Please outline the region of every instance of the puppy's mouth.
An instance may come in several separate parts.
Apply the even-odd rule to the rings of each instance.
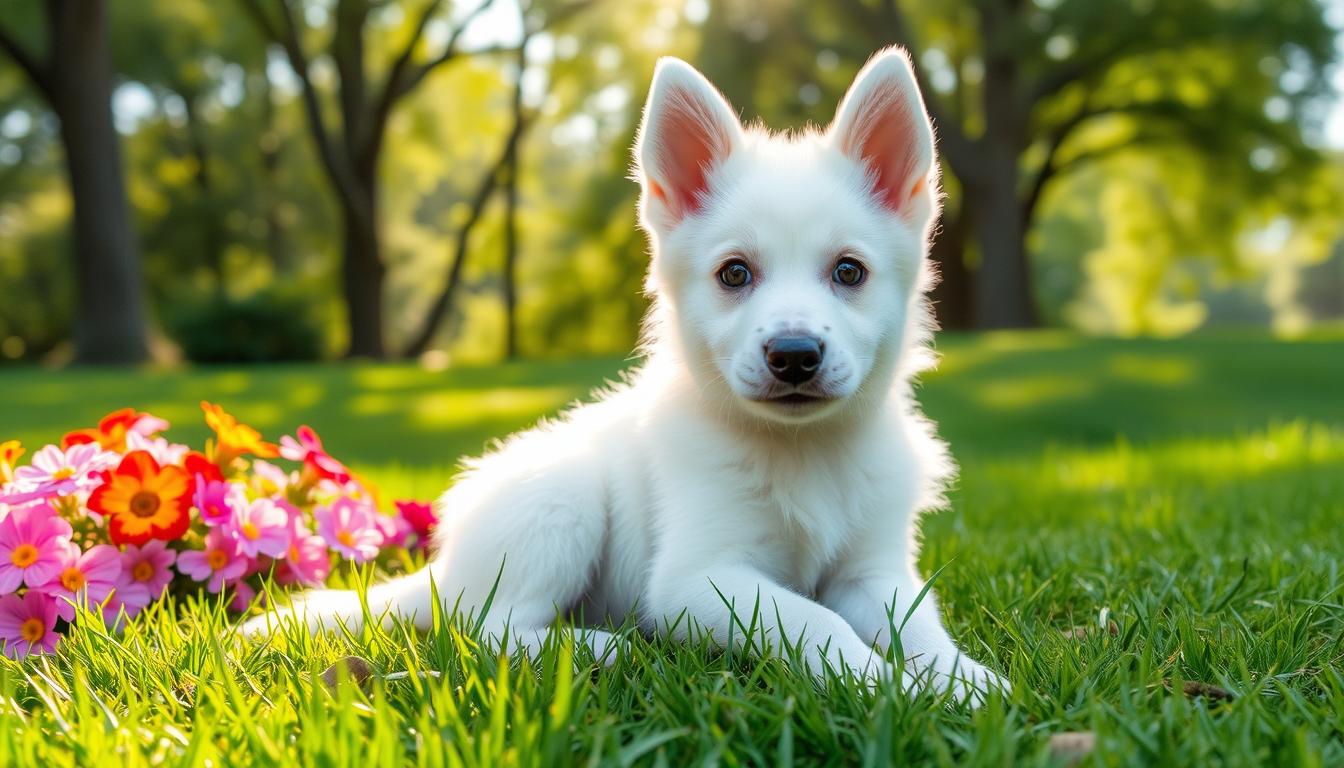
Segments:
[[[789,393],[766,395],[754,399],[758,402],[770,404],[789,409],[801,409],[829,402],[835,398],[819,394],[802,392],[789,392]]]

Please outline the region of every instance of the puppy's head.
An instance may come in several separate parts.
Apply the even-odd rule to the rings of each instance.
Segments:
[[[827,130],[775,136],[760,128],[744,129],[726,101],[698,71],[678,59],[662,59],[656,69],[636,148],[641,195],[640,216],[654,249],[648,284],[659,306],[658,333],[677,347],[701,387],[759,417],[789,424],[824,419],[889,388],[903,353],[927,326],[922,295],[927,283],[926,248],[938,194],[932,130],[906,55],[896,48],[877,54],[859,73]]]

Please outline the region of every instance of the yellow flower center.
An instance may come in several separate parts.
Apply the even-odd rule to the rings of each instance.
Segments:
[[[157,494],[147,491],[138,491],[131,499],[129,503],[129,511],[137,517],[145,518],[153,516],[161,506],[161,499]]]
[[[228,564],[229,558],[227,554],[221,550],[209,550],[206,555],[207,564],[214,570],[219,570],[223,568]]]
[[[345,546],[353,546],[353,538],[349,531],[343,530],[337,533],[337,538],[340,543]]]
[[[300,556],[299,550],[296,545],[291,545],[288,550],[288,555],[289,559],[294,560],[298,560]]]
[[[14,565],[20,568],[26,568],[32,565],[39,558],[39,552],[36,547],[31,544],[25,543],[15,548],[11,554],[11,560]]]
[[[250,521],[248,521],[243,524],[241,532],[247,540],[255,540],[259,537],[260,532],[256,525]]]
[[[40,619],[34,617],[26,620],[20,625],[20,634],[22,638],[31,644],[40,642],[46,633],[46,627]]]
[[[84,587],[86,582],[84,574],[77,568],[72,567],[64,570],[60,576],[60,580],[63,587],[70,592],[75,592]]]
[[[134,580],[138,582],[146,582],[151,580],[155,573],[155,568],[151,562],[143,560],[138,562],[133,566],[131,574]]]
[[[74,476],[75,470],[70,467],[63,467],[52,474],[52,478],[55,480],[64,480]]]

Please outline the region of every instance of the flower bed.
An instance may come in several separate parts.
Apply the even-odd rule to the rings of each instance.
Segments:
[[[80,616],[98,615],[114,626],[175,591],[198,590],[226,594],[233,610],[246,610],[257,597],[260,580],[271,575],[278,584],[322,585],[338,562],[367,563],[401,549],[426,547],[435,518],[430,504],[402,500],[383,510],[377,490],[328,453],[315,431],[305,425],[275,445],[218,406],[202,402],[206,423],[215,434],[199,452],[164,437],[168,422],[128,408],[107,415],[96,427],[69,432],[59,443],[36,450],[28,464],[19,464],[25,450],[15,441],[0,443],[0,644],[11,659],[54,651],[64,630]],[[93,613],[77,614],[80,605]]]

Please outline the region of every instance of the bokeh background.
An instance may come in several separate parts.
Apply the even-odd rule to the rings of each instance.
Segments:
[[[699,66],[748,118],[778,129],[827,123],[844,88],[869,54],[891,42],[911,45],[940,135],[947,203],[934,253],[945,277],[937,293],[939,319],[949,330],[1053,326],[1103,336],[1177,336],[1222,327],[1252,327],[1290,338],[1339,326],[1344,316],[1344,111],[1338,92],[1344,3],[1334,0],[826,0],[3,0],[0,4],[0,363],[305,360],[343,357],[420,358],[432,363],[623,354],[636,340],[646,246],[635,227],[629,149],[655,59],[673,53]]]

